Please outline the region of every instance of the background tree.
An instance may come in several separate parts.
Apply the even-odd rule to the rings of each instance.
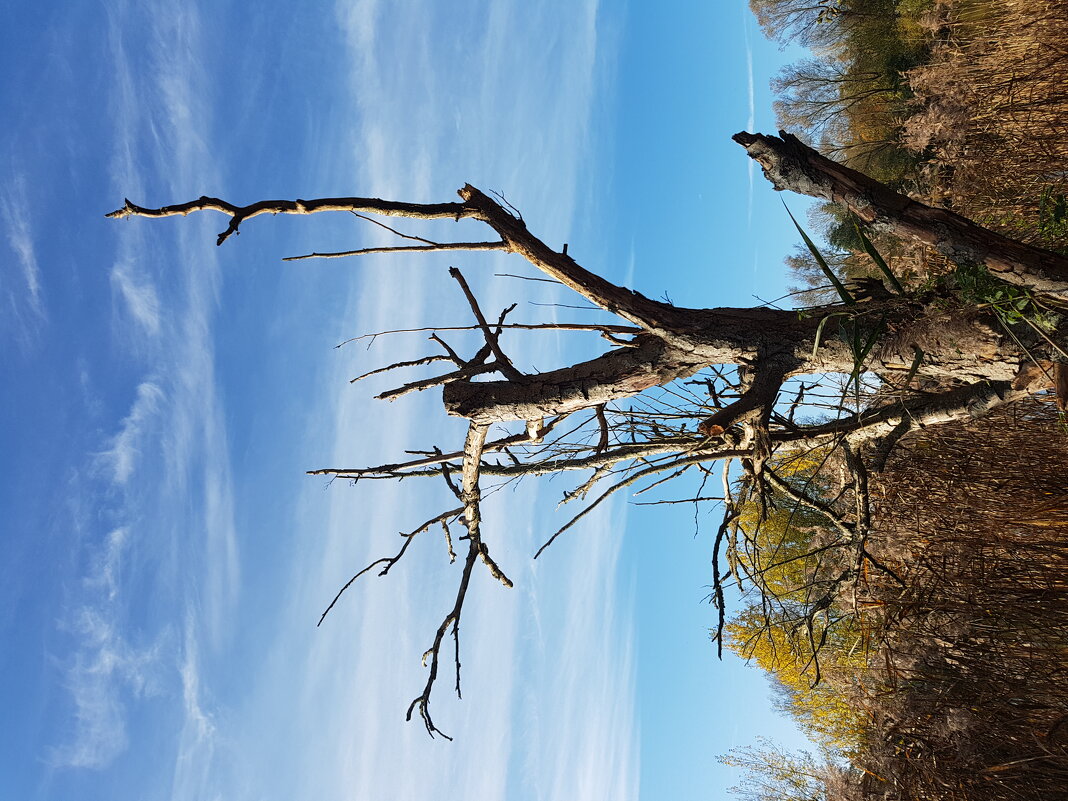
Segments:
[[[820,760],[805,751],[792,753],[767,740],[761,740],[759,745],[733,749],[730,753],[720,758],[723,763],[742,771],[739,783],[730,790],[743,801],[847,801],[851,796],[850,791],[856,784],[856,779],[848,770],[828,760]]]
[[[867,664],[866,632],[850,598],[841,592],[842,575],[849,575],[858,551],[850,536],[842,537],[843,518],[837,511],[855,500],[848,497],[852,486],[833,479],[847,468],[838,449],[824,447],[813,451],[774,457],[764,467],[765,485],[762,492],[745,492],[739,506],[740,546],[731,543],[745,590],[741,607],[725,626],[726,641],[731,650],[765,670],[776,689],[777,707],[793,716],[810,737],[829,753],[854,755],[862,742],[868,716],[849,694],[850,679]],[[752,476],[744,477],[742,485],[752,483]]]
[[[808,59],[786,67],[771,84],[778,97],[774,105],[780,126],[804,133],[811,141],[823,143],[824,149],[857,160],[875,161],[875,154],[896,145],[896,131],[900,124],[900,108],[909,96],[909,89],[896,65],[872,62],[870,58],[851,60],[836,58]],[[888,176],[878,175],[880,179],[887,180]]]
[[[845,0],[750,0],[750,7],[766,36],[783,44],[796,44],[808,47],[821,47],[833,42],[839,34],[835,29],[843,20],[858,13],[851,8],[853,4]]]

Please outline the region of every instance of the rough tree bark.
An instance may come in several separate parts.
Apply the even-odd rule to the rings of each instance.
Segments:
[[[841,446],[850,454],[865,450],[876,469],[903,434],[919,426],[981,414],[1068,374],[1055,366],[1068,350],[1068,326],[1060,315],[1048,331],[1024,323],[1009,325],[991,309],[965,302],[946,289],[911,295],[879,293],[863,302],[797,311],[762,308],[683,309],[648,298],[582,268],[566,253],[552,249],[530,232],[519,214],[468,184],[460,190],[458,203],[416,204],[357,197],[310,200],[264,200],[243,207],[210,197],[152,210],[127,202],[108,217],[166,217],[213,209],[230,217],[219,245],[260,214],[308,214],[326,211],[416,219],[470,219],[486,224],[497,237],[483,242],[439,243],[383,227],[418,244],[303,256],[294,258],[354,256],[368,253],[455,250],[498,250],[514,253],[594,304],[623,318],[630,326],[588,326],[613,344],[598,358],[536,374],[523,374],[509,359],[499,342],[509,308],[491,325],[458,270],[453,270],[486,342],[471,358],[463,358],[436,334],[431,337],[445,352],[382,369],[449,361],[453,371],[408,383],[379,397],[392,399],[404,393],[442,385],[445,411],[470,420],[469,436],[462,451],[427,450],[423,456],[396,464],[312,471],[356,480],[440,476],[460,504],[409,533],[399,553],[369,565],[341,589],[328,611],[354,579],[380,564],[386,574],[418,534],[440,524],[453,552],[448,522],[463,521],[468,549],[454,606],[445,616],[427,653],[429,681],[407,712],[418,711],[429,733],[441,733],[428,714],[443,642],[450,628],[456,641],[463,603],[476,561],[483,561],[494,579],[511,584],[490,557],[481,526],[479,482],[566,471],[589,473],[567,497],[582,500],[597,485],[608,487],[551,537],[550,542],[613,493],[640,482],[660,482],[693,469],[707,472],[710,463],[738,460],[760,487],[763,463],[775,450]],[[740,133],[735,137],[778,189],[788,189],[846,205],[865,221],[903,237],[916,238],[955,259],[985,264],[990,273],[1055,305],[1068,300],[1068,260],[1012,241],[947,211],[927,207],[816,153],[793,137]],[[811,374],[844,374],[856,382],[865,370],[883,378],[883,389],[848,408],[844,391],[836,417],[803,425],[793,418],[807,391],[803,385],[791,404],[780,398],[791,379]],[[844,538],[863,562],[867,521],[864,464],[853,459],[856,513],[840,522]],[[687,409],[641,409],[620,402],[674,381],[691,400]],[[738,510],[726,480],[727,510],[714,551],[727,539]],[[565,435],[554,433],[561,420],[586,409],[593,413]],[[525,428],[494,439],[487,436],[491,426],[523,420]],[[919,392],[910,387],[914,377],[937,379],[941,392]],[[722,613],[722,574],[716,562],[713,579]],[[496,371],[500,380],[475,380]],[[708,391],[699,397],[690,387],[696,384]]]
[[[732,137],[763,167],[765,175],[778,190],[788,190],[833,202],[848,208],[864,221],[901,238],[919,241],[956,262],[966,261],[984,264],[990,272],[1003,281],[1064,301],[1068,300],[1068,258],[1013,240],[988,230],[949,210],[929,206],[894,191],[861,173],[824,157],[787,132],[780,132],[780,137],[742,132]]]

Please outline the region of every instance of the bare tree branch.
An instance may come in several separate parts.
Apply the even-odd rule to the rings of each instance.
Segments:
[[[642,329],[631,326],[600,324],[553,323],[533,324],[514,324],[501,324],[496,327],[504,329],[558,331],[586,331],[607,334],[631,335],[640,333]],[[430,326],[418,328],[402,329],[396,329],[357,336],[346,340],[334,347],[339,348],[350,343],[369,339],[373,339],[390,334],[454,331],[460,331],[481,330],[477,324],[468,326]]]
[[[216,245],[220,245],[233,234],[239,233],[239,226],[245,221],[265,213],[276,214],[308,214],[330,211],[354,211],[420,219],[458,219],[478,217],[479,211],[463,203],[418,204],[359,197],[337,198],[325,198],[310,200],[264,200],[245,206],[238,206],[217,198],[203,196],[193,201],[152,209],[139,206],[126,199],[123,207],[106,215],[110,218],[184,216],[197,211],[214,210],[231,216],[227,229],[219,234]]]
[[[481,539],[481,527],[479,468],[488,427],[470,424],[465,445],[461,492],[464,505],[462,510],[464,525],[467,530],[468,550],[453,607],[446,615],[437,629],[432,646],[423,656],[424,666],[429,658],[427,682],[422,693],[412,701],[407,711],[406,719],[410,721],[414,710],[418,711],[428,733],[432,736],[439,734],[446,739],[452,739],[434,725],[430,714],[429,707],[432,690],[437,677],[442,641],[451,625],[453,632],[455,647],[454,663],[456,680],[455,690],[460,697],[459,626],[464,603],[475,563],[480,556],[488,561],[488,552],[484,556],[485,547]]]
[[[494,361],[484,364],[470,364],[455,371],[437,376],[410,382],[394,389],[388,390],[377,395],[376,399],[392,401],[404,395],[414,391],[421,391],[436,386],[459,380],[470,378],[476,375],[495,372],[503,368],[499,362]],[[399,364],[390,366],[387,370],[406,365]]]
[[[369,371],[351,379],[349,383],[352,384],[371,376],[391,371],[395,369],[417,366],[421,366],[436,361],[447,361],[451,360],[448,356],[432,355],[420,359],[408,361],[398,362],[387,366]]]
[[[471,252],[509,250],[507,243],[501,242],[454,242],[452,243],[430,243],[425,245],[403,246],[382,246],[362,248],[353,250],[336,252],[316,252],[295,256],[285,257],[281,260],[289,262],[316,258],[323,259],[332,259],[374,254],[449,251],[467,251]]]
[[[427,530],[435,524],[441,524],[446,527],[446,520],[457,516],[463,512],[462,507],[444,512],[432,518],[413,531],[402,535],[404,541],[399,551],[393,557],[387,557],[376,560],[355,574],[341,588],[334,597],[319,619],[317,626],[320,626],[325,618],[334,607],[340,598],[356,580],[380,564],[385,565],[378,575],[385,576],[394,565],[402,558],[413,539],[419,534]]]
[[[418,236],[404,233],[389,225],[366,214],[355,211],[350,211],[350,213],[359,218],[385,230],[401,238],[426,244],[433,245],[440,244],[431,240]]]

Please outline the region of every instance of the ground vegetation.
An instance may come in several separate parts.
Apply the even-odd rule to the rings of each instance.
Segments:
[[[848,593],[837,593],[818,621],[797,611],[796,597],[818,606],[825,602],[827,577],[851,562],[847,551],[832,546],[836,525],[828,513],[822,524],[799,515],[798,487],[771,487],[742,515],[747,539],[763,542],[763,553],[801,553],[787,585],[775,560],[747,557],[754,576],[746,604],[727,626],[729,646],[769,671],[785,712],[795,715],[821,749],[823,763],[800,760],[805,792],[768,791],[785,762],[765,747],[748,751],[749,778],[739,788],[753,798],[1005,799],[1062,797],[1068,782],[1068,693],[1068,624],[1062,604],[1068,540],[1065,517],[1068,457],[1063,402],[1053,396],[1005,404],[980,420],[959,420],[910,431],[890,451],[866,450],[870,522],[865,548],[871,557]],[[1064,86],[1068,85],[1068,3],[1003,0],[940,0],[797,3],[754,0],[753,7],[767,34],[813,47],[812,59],[787,70],[779,81],[780,113],[845,163],[867,166],[874,174],[936,208],[955,210],[1015,237],[1063,254],[1068,241]],[[879,275],[868,244],[874,243],[886,266],[910,292],[925,286],[951,285],[959,297],[994,310],[1002,327],[1024,320],[1040,329],[1049,322],[1031,295],[990,283],[991,272],[884,227],[869,226],[835,203],[818,207],[809,226],[824,238],[823,259],[806,244],[788,258],[805,304],[822,305],[837,295],[835,282],[864,281]],[[858,486],[832,457],[800,465],[807,493],[838,515],[852,505]],[[865,41],[903,58],[876,71],[858,44]],[[773,469],[793,469],[795,454]],[[1062,381],[1051,364],[1051,384]]]

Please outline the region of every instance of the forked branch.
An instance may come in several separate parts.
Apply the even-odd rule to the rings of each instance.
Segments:
[[[427,521],[416,529],[408,533],[402,533],[403,543],[400,549],[394,556],[377,559],[355,574],[344,584],[331,601],[320,617],[316,626],[320,626],[341,597],[359,578],[379,565],[385,565],[378,575],[383,576],[387,575],[394,565],[398,563],[405,554],[413,539],[419,534],[426,531],[436,524],[441,524],[448,536],[447,521],[463,513],[463,508],[456,508],[442,513]]]
[[[405,718],[410,721],[413,713],[417,710],[430,736],[439,734],[446,739],[452,739],[433,724],[429,706],[432,691],[438,675],[441,648],[445,637],[451,626],[454,642],[455,692],[460,695],[459,625],[474,565],[481,556],[494,576],[510,587],[511,583],[490,559],[486,547],[481,538],[481,522],[479,472],[488,427],[471,424],[465,441],[461,493],[463,504],[463,521],[467,532],[468,550],[452,609],[446,614],[437,630],[431,647],[424,653],[423,662],[428,668],[427,682],[421,694],[411,701]]]

